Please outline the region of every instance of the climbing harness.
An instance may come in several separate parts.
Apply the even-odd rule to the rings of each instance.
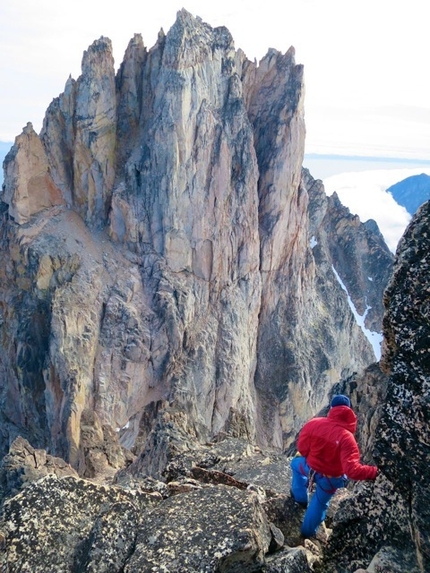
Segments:
[[[315,470],[310,469],[308,476],[308,489],[307,487],[308,498],[311,496],[313,488],[315,475],[316,474]]]

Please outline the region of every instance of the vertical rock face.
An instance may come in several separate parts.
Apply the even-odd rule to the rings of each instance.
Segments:
[[[167,403],[170,411],[180,411],[181,428],[199,439],[225,431],[280,448],[289,444],[300,424],[322,406],[333,383],[376,360],[371,344],[351,311],[350,298],[361,317],[371,305],[366,325],[380,331],[382,316],[379,301],[391,267],[391,258],[378,231],[362,224],[325,196],[322,185],[301,169],[305,132],[303,113],[303,67],[296,65],[292,48],[284,56],[272,49],[257,67],[235,48],[228,30],[207,25],[183,10],[166,36],[163,32],[149,52],[138,34],[131,40],[118,73],[114,73],[110,41],[101,37],[84,54],[80,79],[67,81],[65,90],[48,108],[40,138],[27,127],[5,161],[0,259],[2,330],[0,350],[2,453],[19,433],[37,447],[47,447],[77,467],[85,467],[81,437],[83,412],[94,411],[99,424],[117,428],[128,447],[140,439]],[[28,186],[27,199],[22,186],[38,177],[39,184]],[[40,158],[36,166],[29,159],[35,155]],[[346,270],[353,259],[354,272]],[[372,282],[362,279],[371,272]]]
[[[82,217],[89,226],[94,227],[102,225],[107,216],[115,175],[116,123],[116,94],[114,64],[110,40],[102,37],[91,46],[84,54],[82,62],[82,74],[76,83],[69,79],[64,93],[51,104],[46,116],[41,138],[49,153],[54,178],[70,204]]]
[[[282,248],[285,260],[277,272],[261,273],[267,280],[263,294],[259,325],[259,339],[256,381],[262,407],[261,418],[268,436],[278,436],[282,444],[291,442],[298,427],[327,403],[327,389],[338,381],[364,369],[363,364],[372,364],[380,354],[378,320],[370,321],[362,301],[369,300],[375,304],[371,316],[381,319],[383,290],[391,272],[392,256],[377,228],[373,231],[371,223],[364,225],[337,201],[327,197],[320,181],[315,181],[307,170],[303,170],[300,185],[296,192],[296,203],[288,208],[294,213],[285,233],[295,243]],[[302,209],[301,219],[297,219],[296,209]],[[307,209],[300,208],[299,196]]]
[[[32,124],[28,123],[23,132],[16,140],[14,147],[8,155],[8,159],[5,163],[5,182],[3,194],[3,200],[9,207],[8,211],[10,216],[19,224],[27,223],[34,215],[50,207],[64,203],[62,194],[55,184],[50,174],[50,170],[47,156],[39,138],[32,128]]]
[[[276,415],[280,405],[281,411],[285,409],[287,403],[293,407],[295,400],[288,386],[300,381],[292,374],[298,361],[288,352],[292,316],[297,313],[302,282],[306,280],[303,266],[307,247],[307,216],[308,198],[306,190],[300,184],[305,136],[303,105],[304,94],[303,67],[295,64],[292,47],[284,56],[272,49],[257,67],[245,65],[243,74],[250,120],[252,124],[260,174],[258,187],[259,197],[260,268],[262,280],[262,299],[258,335],[258,359],[256,377],[262,423],[260,431],[269,440],[275,439],[278,445],[282,444],[284,432],[288,433],[288,423],[283,425]],[[276,424],[267,424],[272,419]]]
[[[384,301],[386,308],[384,320],[385,345],[382,363],[390,375],[386,402],[377,436],[376,449],[378,457],[388,478],[401,493],[409,510],[411,531],[422,572],[430,569],[430,545],[429,541],[430,519],[429,513],[430,501],[430,488],[428,482],[428,463],[430,456],[429,414],[430,348],[429,344],[430,330],[429,313],[430,295],[429,291],[430,275],[429,248],[430,201],[421,206],[412,220],[398,245],[392,280],[387,289]]]
[[[145,70],[142,78],[150,83],[143,88],[133,87],[132,92],[146,92],[138,132],[138,144],[126,163],[124,177],[114,191],[109,226],[111,237],[139,254],[149,263],[143,273],[159,284],[154,302],[157,314],[166,317],[171,375],[176,381],[175,400],[188,409],[193,405],[190,396],[198,398],[194,417],[206,427],[219,431],[238,402],[249,420],[255,416],[252,383],[255,355],[255,338],[260,300],[257,179],[258,173],[251,129],[243,102],[241,85],[234,68],[234,50],[231,35],[223,28],[214,30],[183,11],[166,37],[160,36],[158,44],[149,53],[146,60],[150,78]],[[129,98],[126,84],[119,82],[122,100]],[[134,68],[134,64],[125,61],[122,70]],[[134,58],[134,51],[129,49],[126,55]]]

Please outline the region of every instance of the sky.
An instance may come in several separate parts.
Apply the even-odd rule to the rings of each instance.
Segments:
[[[379,158],[389,158],[391,163],[385,165],[391,173],[400,166],[392,161],[417,161],[416,165],[405,163],[405,167],[430,166],[430,75],[427,68],[430,51],[430,35],[428,31],[427,0],[349,0],[264,0],[218,0],[211,2],[200,0],[159,0],[155,2],[124,0],[113,2],[93,0],[0,0],[0,142],[12,142],[29,120],[40,133],[45,112],[52,99],[62,93],[69,75],[76,79],[80,75],[83,52],[98,38],[105,36],[112,40],[116,69],[120,65],[128,43],[135,33],[140,33],[148,50],[154,45],[161,27],[167,34],[180,9],[184,8],[212,26],[226,26],[232,34],[236,49],[241,48],[249,59],[259,61],[271,47],[284,53],[294,45],[296,63],[304,65],[305,89],[306,151],[307,156],[314,155]],[[326,180],[346,170],[346,162],[336,160],[327,172],[328,161],[314,163],[314,177]],[[380,209],[393,214],[395,225],[403,226],[404,218],[383,199]],[[347,183],[350,198],[365,200],[365,194],[352,192],[351,184]],[[360,171],[369,166],[361,161]],[[347,173],[355,173],[349,164]],[[334,185],[341,186],[341,181],[335,180]]]
[[[249,59],[259,61],[271,47],[285,53],[292,44],[296,52],[296,63],[304,64],[306,89],[305,116],[307,129],[306,153],[316,153],[430,159],[430,75],[427,70],[430,47],[427,13],[427,0],[363,0],[358,1],[332,0],[219,0],[212,2],[189,0],[160,0],[153,2],[126,0],[111,2],[96,0],[0,0],[0,141],[13,141],[29,120],[39,133],[44,113],[52,99],[62,92],[69,73],[76,79],[79,75],[83,52],[102,35],[112,39],[116,68],[120,66],[127,44],[136,32],[141,33],[145,44],[149,49],[155,44],[158,32],[162,27],[166,33],[175,21],[177,11],[184,8],[213,26],[225,25],[232,33],[236,48],[242,48]]]

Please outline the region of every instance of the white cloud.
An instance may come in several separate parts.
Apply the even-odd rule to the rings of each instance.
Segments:
[[[331,195],[336,192],[343,205],[349,208],[352,213],[358,215],[361,221],[365,222],[369,219],[374,219],[377,223],[391,252],[395,252],[398,242],[410,220],[410,216],[406,210],[395,202],[391,195],[385,191],[392,185],[410,176],[422,173],[430,174],[430,167],[419,169],[393,169],[343,173],[326,178],[323,182],[327,195]]]

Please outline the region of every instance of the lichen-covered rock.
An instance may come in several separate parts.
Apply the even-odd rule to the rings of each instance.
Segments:
[[[269,557],[266,561],[266,563],[261,570],[262,573],[311,573],[312,567],[308,559],[306,552],[303,548],[295,548],[297,549],[285,551],[283,554],[278,554]]]
[[[430,270],[429,255],[430,201],[421,207],[412,220],[398,245],[392,279],[385,293],[384,300],[386,311],[384,318],[384,349],[381,365],[386,374],[381,406],[375,414],[377,421],[374,431],[373,454],[382,474],[375,483],[359,484],[334,516],[333,534],[324,557],[322,572],[338,571],[348,563],[375,570],[382,564],[378,561],[386,547],[390,547],[389,556],[391,570],[396,570],[407,562],[407,570],[425,572],[430,568],[430,547],[429,543],[430,521],[429,513],[430,489],[428,485],[429,435],[428,409],[430,372],[429,347]],[[381,381],[380,374],[372,378]],[[368,565],[376,554],[372,565]]]
[[[407,571],[409,573],[420,573],[420,570],[417,565],[416,554],[412,551],[402,551],[397,548],[392,547],[388,545],[381,548],[372,560],[365,572],[366,573],[380,573],[388,570],[391,573],[403,573]]]
[[[59,477],[70,476],[78,477],[77,472],[68,464],[63,459],[49,455],[45,450],[33,448],[27,441],[21,437],[17,437],[12,444],[8,453],[0,462],[0,507],[6,499],[15,495],[24,487],[46,475],[54,475]]]
[[[341,501],[331,523],[332,533],[324,553],[323,561],[318,570],[322,573],[338,573],[355,569],[361,567],[365,568],[383,545],[391,544],[410,553],[411,545],[408,511],[407,505],[399,493],[387,479],[382,476],[377,478],[376,482],[357,482],[350,495]]]
[[[383,466],[385,474],[402,495],[410,514],[411,533],[422,572],[430,569],[430,489],[428,477],[428,462],[430,458],[430,420],[429,416],[430,390],[430,245],[430,201],[421,206],[410,223],[398,245],[392,280],[386,291],[385,298],[386,313],[384,318],[385,350],[382,360],[383,367],[390,373],[387,397],[377,435],[376,446],[377,458]]]
[[[51,474],[30,484],[20,493],[8,500],[4,504],[0,520],[0,530],[4,537],[5,550],[0,559],[3,569],[11,573],[25,572],[32,573],[87,571],[94,571],[95,561],[102,551],[106,562],[112,565],[111,569],[102,569],[110,572],[121,571],[134,543],[136,532],[136,522],[142,518],[143,512],[159,499],[146,494],[134,492],[118,488],[98,485],[72,477],[59,478]]]
[[[290,459],[278,451],[252,451],[247,454],[234,459],[218,461],[213,468],[219,468],[232,475],[237,479],[243,482],[262,488],[270,495],[284,494],[289,492],[291,478]]]
[[[97,518],[88,539],[88,546],[85,550],[85,556],[82,560],[81,569],[87,573],[111,573],[123,571],[124,565],[135,549],[137,526],[141,519],[140,509],[134,504],[129,501],[122,501],[114,504],[105,512]]]
[[[222,485],[169,498],[162,502],[142,524],[138,532],[135,551],[125,568],[126,573],[148,570],[159,571],[186,571],[213,572],[221,570],[226,572],[257,571],[261,569],[265,554],[269,549],[271,534],[269,526],[254,493],[243,492]],[[179,509],[184,506],[188,507],[186,515]]]
[[[272,454],[247,445],[243,440],[228,440],[194,450],[196,479],[184,477],[162,484],[151,478],[140,476],[132,478],[123,471],[115,486],[100,485],[74,477],[60,478],[50,475],[29,483],[21,492],[6,500],[0,515],[0,542],[4,550],[0,562],[8,572],[31,571],[97,572],[101,571],[138,573],[143,570],[196,572],[209,571],[258,571],[290,564],[294,573],[299,565],[315,559],[303,547],[292,552],[285,540],[300,546],[299,528],[303,512],[288,496],[273,493],[270,481],[277,474],[274,467],[266,474]],[[244,472],[247,464],[254,475],[260,465],[259,484],[242,482],[232,475],[210,468],[227,461],[233,474],[237,463]],[[281,472],[278,477],[279,483],[284,479]],[[289,468],[289,460],[285,456],[285,464]],[[208,466],[200,468],[197,463]]]
[[[220,442],[198,446],[187,454],[187,470],[174,478],[166,472],[163,483],[141,474],[131,475],[126,469],[119,472],[116,486],[103,486],[80,479],[49,476],[28,483],[21,492],[7,500],[0,515],[0,562],[7,572],[38,571],[96,572],[100,571],[137,573],[143,570],[166,571],[239,571],[348,573],[359,568],[370,571],[383,563],[400,572],[406,563],[412,573],[421,573],[411,539],[408,505],[394,486],[382,475],[374,482],[362,483],[337,493],[331,503],[326,522],[316,540],[304,540],[300,531],[304,510],[290,497],[290,458],[254,447],[242,440],[227,439]]]

